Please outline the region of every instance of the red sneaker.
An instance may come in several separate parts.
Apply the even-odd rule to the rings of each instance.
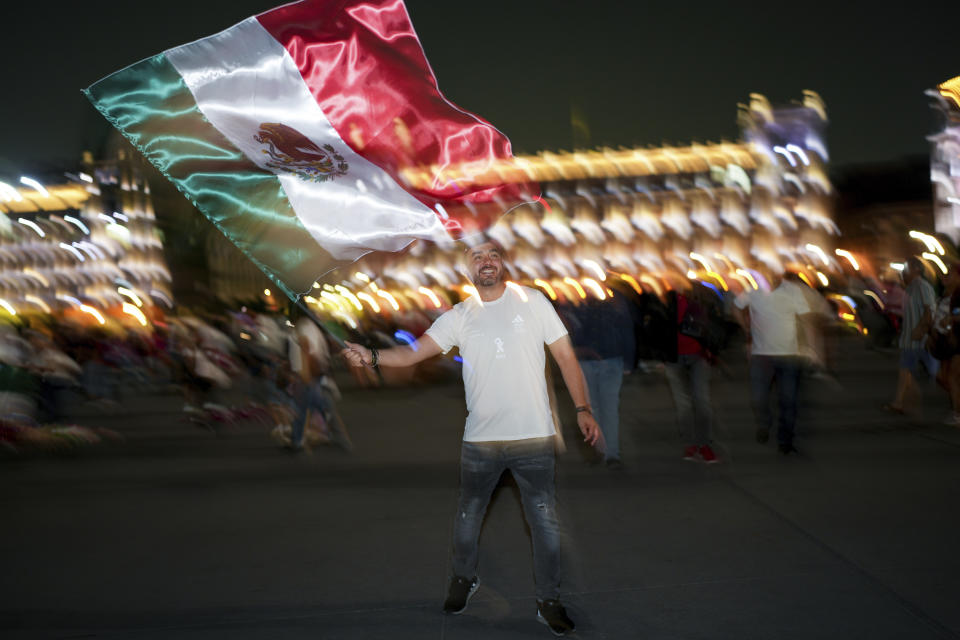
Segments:
[[[701,459],[704,463],[711,464],[719,462],[718,458],[712,449],[709,445],[704,445],[699,448],[699,454]]]
[[[695,445],[691,445],[684,448],[684,453],[683,460],[698,460],[698,450],[699,448]]]

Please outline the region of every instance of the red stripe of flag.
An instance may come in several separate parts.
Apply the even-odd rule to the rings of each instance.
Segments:
[[[509,206],[537,196],[538,186],[526,184],[501,184],[494,187],[436,182],[420,190],[406,186],[399,173],[404,167],[455,166],[465,162],[487,161],[491,163],[512,158],[510,141],[490,123],[448,101],[440,91],[402,0],[302,0],[256,16],[260,24],[288,51],[317,102],[342,139],[357,152],[389,173],[413,195],[432,208],[439,201],[477,204],[496,201]]]

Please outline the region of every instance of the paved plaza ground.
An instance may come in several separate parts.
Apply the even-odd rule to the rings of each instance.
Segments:
[[[550,632],[536,621],[530,545],[515,486],[506,478],[492,501],[481,539],[480,589],[463,616],[447,617],[439,612],[447,584],[464,404],[459,382],[362,391],[343,377],[341,411],[356,445],[352,454],[327,446],[297,457],[281,452],[262,425],[243,423],[211,433],[181,420],[182,399],[169,393],[131,394],[116,411],[75,406],[76,421],[115,429],[126,438],[63,454],[7,456],[0,460],[3,517],[0,521],[0,635],[4,638],[548,638]],[[900,418],[879,411],[894,389],[896,354],[867,350],[858,339],[841,340],[835,380],[806,381],[798,456],[787,458],[754,441],[743,356],[729,352],[727,373],[714,372],[720,465],[683,462],[667,382],[655,368],[626,377],[622,395],[623,471],[593,466],[576,436],[572,409],[561,390],[567,450],[559,458],[558,482],[565,543],[564,598],[578,626],[577,637],[675,639],[960,638],[960,430],[941,424],[949,411],[944,393],[930,386],[923,414]]]

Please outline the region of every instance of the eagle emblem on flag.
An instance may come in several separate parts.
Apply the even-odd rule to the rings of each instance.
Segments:
[[[331,144],[318,145],[296,129],[280,123],[260,123],[258,132],[253,136],[256,141],[267,147],[261,150],[271,159],[265,164],[269,168],[294,174],[303,180],[313,182],[324,182],[347,174],[350,166]]]

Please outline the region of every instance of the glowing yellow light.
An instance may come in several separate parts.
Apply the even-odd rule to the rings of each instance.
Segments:
[[[849,313],[843,312],[842,311],[839,315],[841,319],[848,321],[852,321],[855,320],[855,315]]]
[[[147,319],[141,310],[135,305],[128,303],[122,303],[122,311],[127,314],[135,318],[143,327],[147,326]]]
[[[478,292],[476,288],[471,285],[465,285],[461,287],[462,292],[467,296],[477,296]]]
[[[932,236],[912,229],[909,233],[910,237],[922,241],[930,253],[935,252],[940,255],[944,255],[944,251],[942,245]]]
[[[649,275],[643,275],[640,277],[640,281],[649,285],[655,292],[659,296],[663,296],[663,289],[660,284],[656,279]]]
[[[4,299],[0,298],[0,306],[7,311],[10,315],[15,316],[17,315],[16,309],[7,301]]]
[[[514,282],[510,281],[506,281],[505,284],[509,287],[521,298],[522,302],[527,302],[528,298],[526,294],[523,290],[521,286]]]
[[[135,303],[137,307],[142,307],[142,300],[137,296],[135,292],[125,287],[118,287],[117,290],[118,293],[129,298]]]
[[[581,299],[586,299],[586,294],[579,282],[572,278],[568,276],[563,279],[563,282],[569,285],[574,288]]]
[[[357,329],[358,325],[356,321],[348,314],[341,311],[337,311],[330,314],[335,317],[345,322],[353,329]]]
[[[750,272],[744,269],[737,269],[735,273],[746,279],[754,290],[756,290],[759,288],[757,282]]]
[[[25,300],[34,304],[38,306],[42,309],[47,313],[51,313],[50,307],[41,299],[36,296],[28,294],[24,298]]]
[[[934,262],[943,274],[947,274],[948,270],[946,266],[940,258],[936,254],[925,252],[920,255],[925,259]]]
[[[863,335],[866,336],[868,335],[868,330],[865,326],[862,331]]]
[[[418,292],[422,294],[428,298],[433,304],[435,308],[441,308],[441,303],[435,292],[424,286],[418,287]]]
[[[395,311],[399,311],[400,307],[393,295],[388,292],[381,289],[377,291],[377,295],[387,300]]]
[[[604,289],[609,297],[614,297],[614,293],[613,290],[608,287]]]
[[[596,261],[587,259],[583,261],[584,266],[588,268],[594,272],[597,276],[600,281],[606,281],[606,275],[604,270]]]
[[[339,305],[334,301],[324,298],[321,293],[321,297],[319,300],[316,298],[308,296],[303,299],[309,303],[318,304],[324,308],[328,308],[332,311],[336,311],[339,309]]]
[[[721,287],[724,291],[728,291],[729,289],[726,282],[721,275],[715,272],[711,271],[707,271],[706,275],[718,281]]]
[[[707,272],[713,272],[714,270],[711,264],[705,257],[698,253],[694,252],[690,252],[689,257],[694,260],[701,263]]]
[[[49,287],[50,285],[49,281],[41,274],[35,270],[30,268],[24,268],[22,272],[26,275],[29,275],[35,278],[43,284],[44,286]]]
[[[855,258],[849,251],[841,249],[836,249],[835,251],[836,255],[843,257],[849,261],[854,270],[859,271],[860,267],[858,262]]]
[[[362,272],[359,271],[355,273],[355,278],[362,281],[366,283],[370,283],[371,279],[368,275]]]
[[[722,253],[717,252],[712,255],[717,258],[724,262],[729,271],[734,271],[735,269],[733,263]]]
[[[801,280],[808,286],[811,288],[815,288],[811,282],[805,274],[799,271],[798,275]]]
[[[313,284],[313,288],[317,288],[317,289],[321,288],[321,287],[320,283],[315,281]]]
[[[369,294],[364,292],[357,293],[357,298],[366,302],[371,308],[373,312],[378,313],[380,312],[380,306],[373,297]]]
[[[336,285],[335,290],[349,300],[358,311],[362,311],[363,309],[362,305],[355,295],[347,288],[341,285]]]
[[[811,243],[805,245],[806,249],[811,252],[816,254],[824,264],[829,266],[829,259],[821,247]]]
[[[697,276],[696,272],[692,270],[688,270],[686,274],[687,278],[692,280],[697,278]]]
[[[328,291],[321,291],[321,300],[325,300],[332,304],[337,311],[343,311],[340,297]]]
[[[590,289],[599,300],[605,300],[607,296],[606,295],[604,289],[595,279],[589,278],[583,278],[582,282],[584,286]]]
[[[817,278],[818,278],[820,282],[824,287],[828,287],[829,285],[829,281],[826,275],[819,271],[816,271]]]
[[[79,308],[83,312],[88,314],[92,316],[97,320],[99,324],[104,325],[105,321],[104,317],[100,314],[98,310],[86,304],[82,304]]]
[[[263,294],[268,297],[272,296],[271,295],[271,293],[270,289],[264,289]]]
[[[872,291],[868,290],[864,290],[863,294],[873,299],[877,303],[881,310],[886,309],[884,304],[877,294]]]
[[[642,288],[637,280],[628,274],[621,273],[617,276],[630,285],[638,295],[643,295],[643,291]]]
[[[555,290],[551,287],[549,283],[541,279],[535,279],[534,282],[535,286],[541,287],[552,301],[557,301],[557,296]]]

